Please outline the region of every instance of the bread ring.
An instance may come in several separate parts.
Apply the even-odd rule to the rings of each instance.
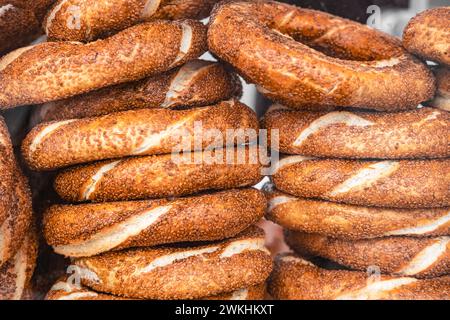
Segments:
[[[23,298],[26,293],[26,288],[29,287],[31,278],[33,274],[36,262],[37,252],[37,236],[33,229],[27,236],[26,236],[22,243],[20,248],[14,256],[0,267],[0,300],[19,300]]]
[[[201,55],[206,49],[206,29],[201,22],[190,20],[172,22],[168,21],[156,21],[135,26],[125,30],[109,38],[88,44],[69,42],[48,42],[16,50],[5,56],[0,62],[0,108],[6,108],[20,105],[44,103],[69,97],[116,84],[137,80],[169,70]]]
[[[262,178],[262,166],[258,157],[259,150],[255,145],[247,148],[241,147],[235,148],[233,159],[226,158],[230,150],[217,150],[209,152],[196,152],[182,156],[166,155],[132,158],[114,161],[106,161],[68,169],[57,175],[54,185],[57,192],[62,198],[71,202],[90,201],[112,201],[170,197],[188,195],[207,190],[219,190],[256,185]]]
[[[20,7],[10,1],[2,0],[0,2],[0,57],[6,53],[30,42],[35,32],[39,27],[39,23],[32,11],[22,7]]]
[[[376,266],[384,273],[421,278],[437,277],[450,274],[450,236],[431,238],[391,237],[351,241],[331,238],[326,236],[289,231],[285,231],[285,238],[288,245],[299,254],[303,256],[319,256],[336,262],[344,266],[357,270],[365,271],[371,266]]]
[[[430,102],[430,106],[432,106],[443,110],[450,111],[450,68],[442,67],[437,69],[435,73],[438,87],[435,98]]]
[[[395,209],[357,206],[303,198],[297,198],[278,191],[268,192],[269,206],[266,217],[270,220],[288,229],[292,230],[325,235],[332,235],[337,238],[349,240],[365,239],[389,236],[408,236],[417,237],[450,235],[450,208],[420,209]]]
[[[264,232],[256,227],[251,227],[236,237],[231,239],[202,246],[194,247],[167,247],[136,249],[107,253],[92,257],[75,259],[73,263],[81,269],[79,273],[81,283],[97,291],[128,297],[147,299],[194,299],[218,294],[252,286],[264,282],[271,272],[272,266],[272,260],[268,251],[264,246]]]
[[[317,11],[304,9],[272,1],[231,1],[215,7],[212,13],[208,34],[209,49],[220,58],[234,66],[244,78],[262,88],[261,92],[269,98],[293,108],[336,106],[360,107],[384,111],[404,110],[414,108],[421,102],[432,98],[435,90],[434,77],[427,67],[406,52],[397,39],[358,23]],[[331,55],[326,55],[316,49],[321,50]]]
[[[183,242],[212,241],[232,237],[259,221],[263,217],[266,207],[266,200],[262,192],[255,189],[235,189],[211,194],[171,200],[164,199],[151,201],[129,202],[118,202],[72,206],[68,205],[50,207],[45,214],[44,225],[44,235],[48,244],[52,246],[55,252],[62,255],[73,257],[91,256],[112,250],[116,250],[133,247],[142,247]]]
[[[402,160],[396,161],[390,160],[374,161],[331,159],[317,159],[300,156],[290,156],[282,159],[274,165],[272,179],[277,189],[297,196],[309,198],[317,198],[332,201],[365,206],[374,206],[398,208],[415,208],[450,207],[450,159],[432,160]]]
[[[258,122],[255,112],[245,105],[234,100],[229,102],[222,102],[217,105],[186,110],[154,109],[142,109],[110,114],[101,117],[46,123],[35,127],[24,140],[22,147],[22,154],[31,168],[38,170],[51,170],[72,165],[106,159],[117,158],[128,156],[162,154],[174,152],[181,146],[194,150],[237,144],[238,136],[227,137],[227,130],[252,130],[254,134],[245,136],[247,142],[257,140]],[[222,134],[223,139],[217,139],[216,132]],[[213,130],[214,134],[207,133]]]
[[[51,289],[46,295],[45,300],[128,300],[128,298],[102,293],[95,292],[85,287],[74,285],[67,281],[67,276],[66,279],[61,279],[53,285]],[[263,300],[265,296],[266,287],[264,282],[263,284],[255,285],[248,288],[239,289],[235,291],[214,296],[200,298],[199,300]]]
[[[429,9],[420,13],[411,19],[404,31],[403,38],[403,44],[406,49],[412,53],[427,59],[448,65],[450,67],[450,27],[449,23],[450,19],[450,6]]]
[[[406,277],[380,276],[380,279],[373,278],[365,272],[341,270],[329,270],[321,268],[295,255],[289,254],[276,257],[274,269],[268,287],[269,292],[275,299],[306,300],[419,300],[450,300],[450,277],[445,277],[421,280],[416,278]]]
[[[149,21],[158,19],[165,20],[175,20],[191,18],[194,19],[202,19],[208,16],[213,6],[219,0],[98,0],[94,2],[89,0],[59,0],[48,13],[44,25],[45,32],[50,39],[54,40],[77,41],[86,42],[124,29],[144,21]]]
[[[2,225],[9,215],[13,200],[13,196],[14,184],[13,171],[15,159],[13,153],[13,149],[12,144],[7,126],[2,116],[0,116],[0,225]]]
[[[17,164],[14,173],[15,180],[14,187],[14,195],[13,200],[8,217],[0,226],[0,267],[13,256],[18,250],[26,234],[30,227],[32,220],[33,212],[31,200],[31,194],[26,177],[22,173]]]
[[[269,135],[274,129],[279,129],[279,151],[288,154],[299,154],[309,156],[348,158],[378,158],[382,159],[415,158],[433,158],[450,156],[450,114],[430,108],[424,108],[397,113],[378,113],[339,111],[327,112],[313,112],[297,111],[275,106],[266,113],[262,122],[262,127],[268,129]]]
[[[192,60],[180,68],[166,73],[135,82],[118,85],[102,89],[71,98],[42,105],[36,113],[37,115],[33,121],[34,123],[100,116],[110,113],[135,109],[164,107],[162,108],[193,107],[210,105],[235,97],[240,98],[242,91],[242,85],[237,75],[227,70],[222,64],[201,60]]]

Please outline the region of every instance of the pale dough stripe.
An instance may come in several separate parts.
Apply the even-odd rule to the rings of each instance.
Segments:
[[[98,184],[106,173],[110,171],[116,167],[121,161],[119,161],[121,160],[110,163],[109,163],[103,166],[93,175],[91,179],[93,181],[88,185],[87,185],[84,192],[83,193],[83,199],[85,200],[89,200],[91,195],[96,191],[96,188]]]

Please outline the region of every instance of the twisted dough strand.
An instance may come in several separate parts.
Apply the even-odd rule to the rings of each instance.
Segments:
[[[86,44],[70,42],[48,42],[17,50],[4,57],[0,62],[0,108],[5,108],[28,104],[37,104],[66,98],[116,84],[137,80],[166,71],[198,57],[206,51],[206,27],[198,21],[186,20],[172,22],[168,21],[158,21],[146,23],[129,28],[109,38]]]

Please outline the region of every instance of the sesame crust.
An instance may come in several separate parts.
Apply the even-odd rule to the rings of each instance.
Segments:
[[[3,224],[9,215],[11,206],[12,206],[14,185],[14,178],[12,174],[14,166],[14,160],[13,149],[11,140],[9,132],[3,117],[0,115],[0,225]]]
[[[417,208],[446,207],[450,206],[450,159],[430,160],[406,160],[377,162],[373,161],[330,159],[311,159],[284,166],[275,172],[271,178],[278,190],[301,197],[314,198],[357,205],[399,208]],[[346,190],[341,187],[350,182],[355,184]],[[368,176],[360,176],[358,182],[351,180],[357,178],[364,170]],[[378,173],[377,166],[381,168]]]
[[[137,80],[169,70],[197,57],[204,53],[206,49],[206,27],[198,21],[188,20],[174,21],[158,21],[141,24],[125,30],[109,38],[86,44],[71,42],[47,42],[36,45],[21,53],[13,52],[3,58],[0,62],[6,64],[5,68],[0,71],[0,108],[5,108],[29,104],[37,104],[66,98],[116,84]],[[181,45],[185,40],[185,29],[192,31],[192,37],[188,43],[189,47],[180,57]],[[110,69],[113,64],[115,69]]]
[[[324,235],[328,235],[345,240],[355,240],[382,237],[392,233],[415,237],[450,235],[450,221],[444,219],[450,214],[450,208],[402,209],[367,207],[303,198],[297,198],[279,191],[274,191],[267,194],[269,202],[269,208],[266,214],[266,218],[290,230]],[[439,223],[442,219],[447,222]],[[275,204],[281,199],[281,203]]]
[[[98,38],[103,37],[145,21],[162,20],[200,19],[208,17],[213,5],[219,0],[161,0],[156,11],[149,16],[144,15],[146,4],[151,1],[145,0],[98,0],[94,2],[87,0],[58,0],[48,13],[44,23],[47,35],[51,40],[88,42]],[[79,24],[75,29],[69,21]]]
[[[435,81],[432,74],[425,65],[405,51],[397,39],[358,23],[318,11],[304,9],[272,1],[227,1],[213,9],[208,31],[208,43],[210,50],[220,58],[234,66],[247,81],[258,85],[269,99],[282,103],[287,106],[298,109],[317,107],[338,106],[359,107],[384,111],[404,110],[414,108],[421,102],[432,98],[435,90]]]
[[[229,102],[222,102],[216,105],[185,110],[155,109],[145,109],[125,111],[99,117],[47,123],[35,127],[27,136],[22,145],[22,153],[28,165],[35,170],[51,170],[72,165],[100,160],[136,155],[144,155],[165,154],[174,152],[180,145],[191,150],[210,148],[215,148],[237,143],[238,137],[226,139],[227,130],[250,129],[254,131],[253,137],[245,136],[247,142],[257,138],[258,122],[255,112],[245,105],[234,100]],[[215,134],[202,134],[209,130],[221,133],[224,138],[220,141]],[[196,124],[201,123],[201,132],[196,128]]]
[[[268,287],[268,291],[275,299],[284,300],[326,300],[345,299],[388,300],[448,300],[450,296],[450,277],[444,277],[420,280],[402,277],[381,276],[379,281],[392,280],[397,281],[402,280],[406,282],[405,284],[382,290],[370,289],[370,284],[377,285],[378,281],[370,279],[365,272],[341,270],[328,270],[320,268],[302,259],[292,254],[278,256],[275,261],[274,270],[271,276]],[[364,294],[357,294],[366,289],[368,291]]]
[[[412,53],[417,55],[423,58],[445,64],[450,67],[450,28],[449,24],[450,18],[450,6],[445,7],[439,7],[423,11],[411,19],[404,32],[403,37],[403,44],[406,49]]]
[[[257,159],[252,158],[259,150],[255,145],[247,148],[239,147],[234,149],[235,154],[232,161],[227,163],[226,152],[222,152],[221,149],[209,152],[196,152],[184,155],[179,162],[174,160],[170,154],[164,155],[131,158],[120,160],[115,167],[106,173],[95,185],[87,197],[86,192],[92,184],[92,177],[102,168],[111,164],[111,160],[72,168],[63,171],[57,175],[54,185],[57,192],[63,199],[72,202],[77,202],[89,200],[94,201],[109,201],[132,200],[151,198],[159,198],[188,195],[208,190],[221,190],[256,185],[262,178],[261,172],[262,166]],[[207,162],[209,156],[213,159],[211,163]],[[245,154],[241,162],[238,157]],[[215,158],[218,162],[213,162]]]
[[[146,211],[165,206],[170,206],[170,210],[148,227],[137,234],[127,237],[125,241],[112,249],[116,250],[133,247],[142,247],[181,242],[213,241],[232,237],[249,227],[261,219],[266,209],[266,201],[262,192],[255,189],[235,189],[216,193],[172,200],[165,199],[150,201],[102,203],[101,204],[63,205],[49,207],[44,216],[44,235],[48,244],[54,247],[55,251],[60,254],[65,254],[64,250],[57,247],[68,245],[84,245],[93,237],[99,237],[118,225],[125,224],[127,220],[141,214]],[[86,255],[100,254],[109,248],[99,249]],[[73,256],[85,256],[82,252],[77,255],[66,254]]]
[[[433,238],[389,237],[366,240],[361,240],[351,241],[333,238],[325,236],[291,231],[285,231],[285,238],[288,245],[297,253],[304,256],[319,256],[336,262],[343,266],[357,270],[366,271],[371,266],[375,266],[379,267],[381,272],[391,274],[421,278],[429,278],[447,275],[450,273],[450,246],[449,237]],[[429,255],[425,261],[428,266],[423,268],[418,272],[412,272],[412,274],[404,274],[404,270],[408,268],[417,256],[427,248],[432,246],[441,241],[447,243],[442,251],[435,255]]]
[[[279,129],[279,151],[288,154],[299,154],[307,156],[347,158],[402,159],[450,157],[450,114],[430,108],[422,108],[414,110],[396,113],[381,113],[336,111],[332,112],[308,112],[285,109],[275,109],[266,113],[260,127],[268,129],[269,134],[274,129]]]
[[[101,116],[106,114],[134,109],[151,108],[157,108],[162,106],[171,89],[171,84],[183,69],[178,68],[171,71],[135,82],[118,85],[91,92],[71,98],[42,105],[35,112],[33,122],[35,123]],[[234,97],[240,98],[242,91],[242,85],[236,74],[230,71],[220,63],[201,60],[193,60],[187,63],[198,65],[198,69],[190,80],[181,91],[178,87],[176,91],[177,96],[170,101],[170,108],[184,107],[195,107],[211,105]]]
[[[121,297],[103,293],[99,293],[82,286],[77,287],[69,285],[70,290],[66,290],[58,288],[50,290],[46,295],[45,300],[115,300],[130,300],[130,298]],[[256,285],[250,287],[237,290],[233,292],[200,298],[199,300],[261,300],[265,299],[266,285],[267,284],[264,283]],[[245,299],[236,299],[236,293],[242,290],[247,290]],[[61,278],[55,285],[57,286],[61,283],[67,283],[67,278]]]
[[[2,225],[0,225],[0,243],[3,250],[0,254],[0,267],[8,260],[15,255],[22,243],[30,227],[33,216],[31,193],[29,188],[27,179],[20,170],[18,164],[15,164],[14,171],[14,192],[11,206],[8,217]]]
[[[128,297],[147,299],[194,299],[218,294],[252,286],[264,282],[272,270],[272,260],[267,249],[246,250],[226,257],[221,257],[229,244],[239,241],[264,241],[264,232],[256,227],[251,227],[233,239],[198,247],[183,248],[169,247],[136,249],[107,253],[93,257],[76,259],[74,263],[81,268],[95,274],[98,279],[87,277],[81,278],[83,284],[97,291]],[[206,250],[214,248],[218,249],[183,259],[178,259],[167,265],[155,268],[150,271],[143,273],[139,271],[151,264],[156,259],[169,255],[191,250]]]
[[[10,51],[27,44],[32,41],[33,37],[38,33],[39,27],[39,21],[33,9],[26,1],[4,0],[0,0],[0,8],[7,6],[11,9],[6,10],[0,17],[0,57]]]
[[[20,248],[15,255],[7,262],[0,267],[0,300],[20,300],[30,293],[26,289],[30,287],[30,283],[36,264],[36,260],[38,248],[38,244],[37,235],[34,227],[31,227],[22,243]]]

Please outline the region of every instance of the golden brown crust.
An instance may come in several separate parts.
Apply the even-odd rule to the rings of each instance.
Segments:
[[[212,13],[208,33],[208,42],[210,50],[224,61],[233,65],[247,81],[257,84],[268,98],[294,108],[337,106],[346,106],[366,108],[384,111],[404,110],[414,108],[421,102],[432,98],[435,90],[435,83],[433,75],[427,67],[404,50],[397,39],[363,25],[319,11],[308,10],[271,1],[229,1],[220,6],[216,6]]]
[[[135,109],[165,107],[163,108],[196,107],[210,105],[235,97],[240,98],[242,91],[242,85],[237,75],[229,71],[220,63],[201,60],[192,60],[180,68],[166,73],[134,82],[109,87],[67,99],[48,103],[41,106],[35,112],[33,121],[34,123],[100,116],[111,113]]]
[[[262,192],[255,189],[235,189],[211,194],[171,200],[167,199],[133,202],[117,202],[96,204],[72,205],[62,205],[50,207],[44,215],[44,235],[48,244],[58,253],[67,256],[75,257],[90,256],[111,250],[115,250],[133,247],[145,247],[173,243],[207,241],[214,241],[232,237],[254,224],[263,217],[266,207],[266,200]]]
[[[46,295],[45,300],[112,300],[130,300],[130,298],[121,297],[103,293],[99,293],[82,286],[76,286],[69,283],[67,277],[59,280]],[[224,293],[217,295],[200,298],[199,300],[263,300],[265,296],[266,288],[265,282],[261,284],[255,285],[248,288],[239,289],[229,293]]]
[[[312,159],[299,156],[291,156],[283,159],[276,165],[272,178],[277,189],[300,197],[311,198],[317,198],[332,201],[365,206],[376,206],[398,208],[415,208],[446,207],[450,206],[450,159],[431,160],[367,161],[360,160],[356,161],[336,159]]]
[[[294,255],[290,254],[276,257],[274,271],[271,276],[268,287],[268,291],[275,299],[284,300],[351,300],[355,299],[364,300],[448,300],[450,296],[450,277],[444,277],[420,280],[414,278],[382,276],[378,279],[363,272],[340,270],[328,270],[317,267],[309,262]]]
[[[48,13],[44,23],[44,28],[49,39],[63,41],[76,41],[87,42],[127,28],[144,21],[161,20],[200,19],[206,18],[209,14],[213,5],[219,0],[99,0],[95,1],[85,0],[58,0]]]
[[[437,277],[450,274],[450,237],[426,238],[396,237],[389,237],[366,240],[349,241],[325,236],[291,231],[285,231],[285,238],[288,245],[299,254],[303,256],[319,256],[336,262],[352,269],[365,271],[372,266],[376,266],[383,273],[422,278]]]
[[[145,109],[125,111],[99,117],[47,123],[39,125],[32,130],[25,139],[22,146],[22,154],[30,167],[37,170],[51,170],[72,165],[100,160],[129,156],[163,154],[174,152],[181,147],[191,150],[202,150],[208,148],[215,148],[238,143],[238,137],[226,137],[228,129],[234,131],[239,129],[252,131],[254,135],[245,137],[247,142],[257,139],[258,122],[255,112],[245,105],[235,100],[227,102],[222,102],[217,105],[184,110],[156,109]],[[223,135],[223,139],[216,139],[219,133]]]
[[[387,236],[408,236],[417,237],[450,235],[450,208],[420,209],[396,209],[358,206],[296,197],[277,191],[267,192],[269,202],[269,206],[266,217],[285,228],[296,231],[326,235],[331,235],[337,238],[349,240],[366,239]]]
[[[28,104],[37,104],[66,98],[116,84],[137,80],[169,70],[201,55],[206,50],[206,27],[198,21],[184,20],[172,22],[162,20],[138,25],[125,30],[109,38],[86,44],[71,42],[48,42],[17,50],[4,57],[0,62],[0,107],[5,108]]]
[[[15,163],[15,159],[13,153],[13,148],[8,129],[3,117],[0,115],[0,226],[6,220],[9,215],[10,209],[12,205],[13,197],[14,182],[14,178],[12,174]]]
[[[193,194],[207,190],[219,190],[256,185],[262,178],[262,166],[258,157],[259,148],[252,146],[247,148],[241,147],[235,148],[233,159],[227,159],[227,153],[233,156],[233,148],[226,151],[221,149],[210,151],[189,153],[182,156],[170,154],[165,155],[130,158],[117,161],[106,161],[68,169],[59,173],[55,180],[55,189],[62,198],[71,202],[90,201],[109,201],[130,200],[152,198],[160,198]]]
[[[0,57],[8,52],[31,42],[33,38],[38,34],[40,27],[40,18],[41,6],[34,7],[33,2],[41,2],[42,6],[42,1],[7,0],[6,0],[0,0]]]
[[[37,236],[35,229],[32,227],[28,234],[23,241],[19,250],[9,261],[0,267],[0,300],[19,300],[25,298],[24,296],[28,294],[26,289],[28,288],[36,265],[37,249],[38,249]]]
[[[9,210],[9,214],[6,220],[0,226],[0,266],[12,257],[19,249],[27,232],[30,228],[33,216],[32,202],[31,197],[31,192],[29,188],[27,179],[20,170],[17,163],[14,168],[14,190],[13,201]]]
[[[73,263],[81,268],[80,272],[81,282],[97,291],[128,297],[147,299],[194,299],[218,294],[252,286],[264,282],[272,270],[272,260],[268,251],[264,246],[264,233],[256,227],[251,227],[236,237],[228,240],[197,247],[167,247],[136,249],[107,253],[92,257],[76,259]]]
[[[450,157],[450,114],[430,108],[424,108],[397,113],[379,113],[342,111],[324,112],[313,112],[297,111],[274,107],[267,112],[262,122],[262,127],[267,129],[270,134],[274,129],[279,129],[279,151],[288,154],[299,154],[307,156],[346,158],[377,158],[381,159],[422,158]]]
[[[417,55],[423,58],[445,64],[450,66],[450,29],[449,25],[450,17],[450,6],[429,9],[420,13],[413,18],[411,20],[405,29],[403,36],[403,44],[406,49],[412,53]]]

